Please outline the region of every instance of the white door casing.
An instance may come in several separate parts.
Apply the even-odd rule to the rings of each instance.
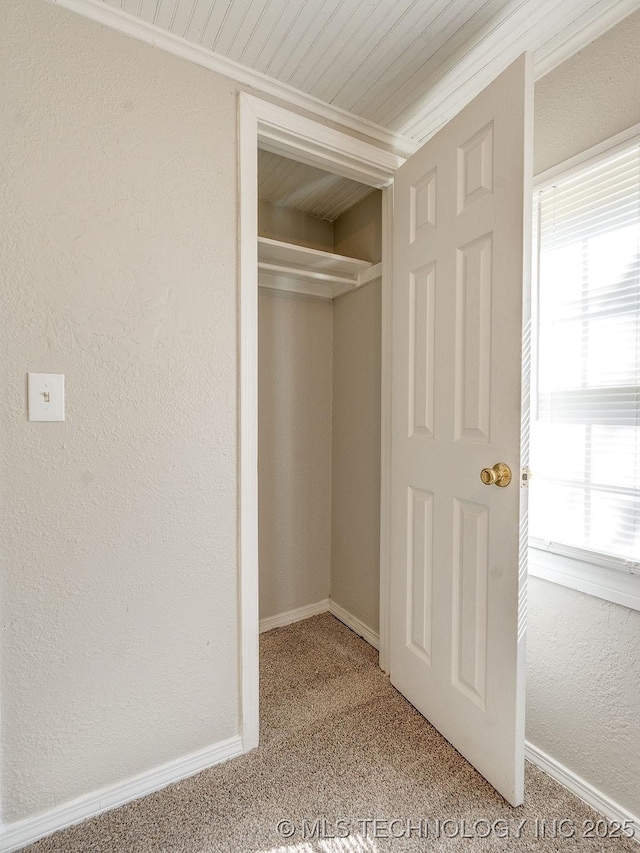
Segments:
[[[524,782],[525,582],[525,546],[520,554],[520,517],[526,518],[526,490],[520,489],[523,317],[526,324],[530,241],[533,79],[529,59],[524,54],[396,172],[393,234],[390,576],[391,596],[390,675],[393,684],[513,806],[522,803]],[[505,488],[481,483],[480,470],[502,461],[513,471],[513,482]]]
[[[378,146],[249,94],[240,92],[238,117],[239,165],[239,264],[240,268],[238,346],[239,378],[239,480],[238,484],[239,554],[239,603],[241,736],[244,751],[256,748],[259,736],[258,609],[258,512],[257,495],[258,395],[257,391],[258,355],[258,220],[257,146],[384,190],[383,228],[387,217],[386,196],[398,167],[404,162],[404,158]],[[387,616],[386,551],[384,547],[381,562],[381,610]],[[382,506],[388,506],[386,483],[386,439],[383,438]],[[383,326],[387,326],[387,293],[389,277],[383,264]],[[387,661],[386,617],[380,630],[381,654]],[[386,412],[388,387],[385,365],[383,369],[382,406]],[[382,524],[381,535],[383,543],[387,527]]]

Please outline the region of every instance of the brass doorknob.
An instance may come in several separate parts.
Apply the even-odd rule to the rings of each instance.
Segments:
[[[481,470],[480,477],[484,485],[496,485],[500,487],[504,487],[508,486],[512,478],[512,472],[508,465],[504,463],[497,463],[491,468],[485,468]]]

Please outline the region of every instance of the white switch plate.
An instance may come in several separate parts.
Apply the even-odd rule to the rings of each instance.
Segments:
[[[41,422],[46,421],[65,421],[64,391],[64,374],[28,373],[28,420]]]

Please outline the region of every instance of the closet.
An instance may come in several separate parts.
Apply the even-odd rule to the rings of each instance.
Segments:
[[[266,151],[260,151],[258,165],[259,207],[258,225],[259,443],[259,600],[261,631],[328,609],[374,643],[379,627],[380,403],[381,299],[381,192]]]

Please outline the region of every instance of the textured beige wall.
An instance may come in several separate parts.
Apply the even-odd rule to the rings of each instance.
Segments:
[[[309,215],[297,210],[288,208],[265,201],[260,201],[258,209],[258,228],[260,236],[305,246],[320,250],[333,251],[333,223]]]
[[[259,315],[260,449],[260,617],[265,618],[330,597],[376,631],[379,619],[380,362],[380,286],[378,282],[330,302],[260,290]],[[260,234],[329,250],[376,261],[381,257],[381,193],[376,191],[330,224],[293,210],[265,204],[260,204]],[[328,227],[329,239],[318,226]]]
[[[640,612],[636,611],[536,578],[529,578],[529,593],[527,703],[526,737],[530,741],[618,803],[636,815],[640,812]]]
[[[331,519],[332,302],[325,300],[261,289],[259,293],[259,535],[260,615],[262,619],[329,598]]]
[[[338,217],[333,223],[333,251],[346,256],[367,260],[373,263],[378,263],[382,256],[382,191],[374,190],[360,202]]]
[[[535,145],[534,154],[535,174],[539,173],[589,148],[640,121],[640,63],[638,54],[640,42],[640,10],[607,32],[585,49],[536,83],[535,90]]]
[[[2,424],[2,794],[5,821],[25,818],[238,733],[236,406],[236,93],[231,82],[39,0],[5,0],[2,5],[0,118],[2,203],[0,207]],[[66,373],[67,418],[65,423],[27,423],[24,380],[29,370]]]
[[[332,516],[332,545],[331,598],[374,631],[379,631],[380,442],[381,330],[381,283],[376,282],[334,300],[333,371]],[[334,252],[378,262],[382,255],[382,193],[376,190],[334,221]]]
[[[228,738],[238,733],[237,560],[237,229],[237,89],[231,82],[39,0],[5,0],[0,40],[1,256],[4,307],[0,321],[0,357],[3,373],[2,482],[2,807],[5,822],[20,820]],[[26,421],[25,376],[28,370],[66,373],[67,421],[61,424],[30,424]],[[315,480],[329,513],[329,455],[324,447],[324,467]],[[321,596],[327,595],[327,555],[311,579]],[[296,604],[295,589],[285,582],[276,608]],[[330,406],[323,404],[316,417],[330,419]],[[320,547],[329,554],[328,534]]]
[[[526,738],[637,816],[640,811],[640,613],[536,578],[530,578]],[[536,134],[535,157],[538,171],[551,167],[622,130],[640,122],[640,13],[636,13],[536,84],[535,97]]]
[[[380,414],[381,282],[375,282],[334,300],[333,354],[332,522],[331,598],[373,630],[379,631]]]

